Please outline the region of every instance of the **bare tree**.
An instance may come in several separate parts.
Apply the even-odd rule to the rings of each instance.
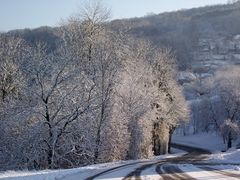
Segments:
[[[20,90],[23,83],[23,76],[22,76],[20,67],[21,61],[23,57],[24,49],[26,45],[22,39],[16,37],[12,37],[2,34],[0,34],[0,59],[1,57],[0,66],[0,95],[1,101],[5,101],[9,96],[14,97],[18,95]]]
[[[75,56],[76,62],[79,66],[78,67],[84,71],[88,76],[96,85],[96,96],[97,102],[99,109],[95,111],[95,121],[94,126],[96,134],[95,146],[94,155],[95,162],[99,161],[99,156],[101,149],[101,143],[102,139],[101,135],[104,127],[104,125],[110,116],[109,115],[112,103],[112,89],[114,85],[117,69],[119,65],[119,48],[119,36],[115,34],[108,29],[104,23],[107,21],[110,15],[110,11],[101,4],[100,1],[87,1],[80,9],[78,13],[73,16],[64,24],[62,33],[64,41],[71,50]]]
[[[118,121],[120,116],[123,124],[118,127],[122,129],[117,129],[117,132],[121,131],[126,132],[127,136],[124,137],[125,143],[123,143],[123,136],[120,134],[111,138],[119,138],[114,141],[119,143],[116,146],[112,145],[111,147],[118,147],[119,151],[115,148],[116,154],[121,154],[118,152],[123,152],[127,159],[145,158],[153,155],[153,151],[156,154],[167,153],[168,149],[168,143],[173,129],[181,123],[187,120],[188,109],[180,87],[176,83],[176,81],[173,76],[173,69],[172,65],[166,63],[171,60],[169,55],[164,52],[157,53],[153,47],[149,43],[138,40],[131,40],[128,46],[123,69],[120,73],[120,82],[116,87],[115,95],[116,101],[113,107],[113,122]],[[162,146],[160,149],[156,146]],[[157,144],[154,142],[160,142]]]
[[[151,111],[151,104],[153,100],[153,89],[148,87],[152,87],[151,79],[152,75],[152,69],[146,58],[151,53],[149,45],[143,41],[138,41],[130,40],[124,53],[123,60],[124,60],[123,67],[118,73],[119,79],[119,83],[115,86],[114,91],[114,101],[112,113],[112,119],[110,122],[110,126],[116,127],[115,132],[109,132],[109,139],[112,144],[109,150],[114,152],[110,158],[115,159],[121,158],[134,159],[146,157],[151,155],[148,153],[143,153],[143,144],[147,138],[144,129],[145,125],[148,129],[151,125],[151,119],[143,119],[143,118],[147,112]],[[148,149],[152,147],[149,143]],[[149,128],[147,132],[152,132]]]
[[[94,121],[95,119],[96,109],[99,109],[96,84],[87,74],[75,65],[74,54],[72,55],[65,47],[49,54],[46,51],[46,46],[39,42],[32,50],[30,63],[25,70],[26,75],[25,79],[26,85],[22,90],[21,98],[15,103],[11,102],[7,103],[0,107],[1,112],[4,112],[5,117],[1,117],[7,122],[3,128],[7,130],[3,140],[4,144],[1,152],[7,155],[1,159],[6,159],[7,164],[3,167],[14,168],[44,168],[73,167],[93,163],[94,158],[95,136]]]
[[[157,140],[158,139],[152,140],[158,142],[154,146],[156,156],[162,153],[166,153],[170,151],[171,136],[178,125],[188,120],[189,109],[184,97],[181,87],[177,84],[176,79],[176,70],[174,64],[175,59],[169,50],[162,50],[155,55],[155,61],[153,61],[154,69],[154,81],[153,79],[154,84],[158,89],[158,95],[155,102],[154,101],[153,107],[156,111],[155,115],[156,117],[154,123],[154,127],[158,128],[154,132],[158,134],[157,138],[160,138],[161,130],[159,133],[159,127],[161,126],[160,130],[164,128],[168,127],[169,131],[168,132],[164,131],[166,134],[161,138],[165,139],[168,138],[165,142],[161,143],[161,139]]]
[[[65,42],[68,46],[72,46],[72,51],[77,55],[78,63],[85,68],[87,67],[87,69],[91,68],[92,64],[93,49],[96,43],[105,33],[105,28],[104,23],[109,19],[110,15],[110,10],[103,6],[99,0],[94,1],[88,0],[80,7],[79,12],[71,17],[65,22],[63,22],[61,33]]]
[[[25,81],[24,76],[21,69],[21,65],[25,58],[28,50],[28,47],[24,41],[20,38],[12,36],[5,34],[0,34],[0,119],[1,123],[0,130],[0,144],[1,142],[0,153],[1,160],[0,166],[5,168],[11,163],[15,156],[12,151],[17,149],[16,138],[18,136],[17,127],[18,126],[16,120],[11,116],[15,112],[16,114],[20,112],[13,108],[18,102],[18,101],[22,99],[23,91],[26,85]],[[6,166],[3,165],[6,164]]]
[[[234,135],[238,126],[239,121],[240,103],[240,95],[239,90],[240,88],[239,67],[235,66],[231,66],[218,71],[211,80],[212,94],[216,96],[220,97],[223,108],[224,109],[226,113],[225,120],[223,124],[220,129],[221,129],[223,135],[227,141],[227,147],[231,149],[232,143],[233,138],[234,140]]]

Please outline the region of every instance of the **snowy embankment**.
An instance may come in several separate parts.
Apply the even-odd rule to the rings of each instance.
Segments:
[[[174,135],[173,138],[173,142],[176,143],[191,146],[198,147],[203,149],[210,150],[213,154],[209,155],[209,159],[207,161],[205,166],[199,167],[195,165],[189,164],[178,164],[177,167],[187,174],[196,179],[229,179],[227,180],[234,179],[239,179],[240,175],[240,149],[236,149],[234,148],[230,149],[225,152],[220,152],[226,149],[226,146],[218,135],[212,134],[203,133],[201,134],[192,135],[188,136],[184,136]],[[210,172],[209,169],[204,170],[204,168],[210,168]]]
[[[211,154],[209,158],[209,162],[216,163],[221,163],[228,164],[226,163],[233,164],[239,164],[240,166],[240,149],[236,149],[234,148],[230,149],[225,152],[220,152],[226,150],[226,146],[218,135],[214,134],[203,133],[199,134],[198,134],[186,136],[174,135],[173,138],[173,142],[176,143],[189,146],[202,148],[203,149],[209,150],[214,154]]]
[[[130,164],[139,163],[149,161],[149,162],[156,161],[167,158],[176,157],[184,155],[186,153],[183,151],[174,149],[175,154],[158,156],[151,159],[134,160],[126,161],[120,161],[111,163],[107,163],[89,166],[77,168],[62,170],[53,170],[33,171],[12,171],[0,172],[0,179],[2,180],[6,179],[7,180],[54,180],[58,179],[59,180],[67,178],[68,179],[75,179],[75,177],[83,179],[87,179],[86,178],[102,172],[112,168]],[[129,173],[129,169],[127,172],[126,170],[126,174]],[[137,167],[133,167],[134,170]],[[123,174],[124,178],[125,174]]]
[[[239,164],[240,166],[240,149],[233,149],[235,148],[231,149],[225,152],[221,152],[212,154],[209,160],[210,162],[219,163],[224,163],[235,164]]]

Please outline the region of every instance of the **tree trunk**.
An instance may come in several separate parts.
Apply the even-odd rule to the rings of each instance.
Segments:
[[[101,111],[100,120],[98,126],[97,132],[96,143],[96,147],[94,153],[94,163],[98,163],[97,162],[99,155],[99,148],[101,141],[101,131],[102,125],[104,121],[104,119],[105,107],[103,101],[104,103],[103,99],[102,101]]]
[[[168,142],[167,142],[163,140],[164,141],[161,141],[160,155],[167,154],[168,152]]]
[[[159,137],[157,133],[159,127],[159,123],[154,123],[153,127],[152,138],[153,147],[152,149],[155,156],[160,155],[160,144]]]
[[[53,162],[54,150],[52,144],[53,144],[52,141],[53,135],[50,129],[49,134],[50,138],[49,145],[47,153],[47,157],[48,167],[49,169],[53,169],[54,167],[53,166]]]
[[[2,102],[6,101],[5,100],[5,96],[6,98],[7,93],[3,88],[2,90]]]
[[[227,145],[228,149],[232,147],[232,135],[231,130],[228,134],[228,140]]]
[[[98,128],[97,134],[96,145],[94,153],[94,164],[96,164],[98,159],[99,153],[100,138],[100,128]]]
[[[172,127],[171,129],[170,127],[169,134],[168,149],[168,153],[171,153],[171,146],[172,136],[176,128],[177,127]]]
[[[53,156],[52,149],[49,149],[47,154],[48,168],[50,169],[54,168],[52,166],[52,160]]]
[[[155,156],[157,156],[161,154],[160,150],[161,148],[161,144],[159,140],[159,137],[157,135],[153,135],[153,151]]]
[[[157,122],[158,123],[154,123],[153,134],[152,139],[153,145],[153,149],[154,155],[158,155],[165,154],[168,152],[168,148],[169,134],[169,130],[167,125],[166,124]]]

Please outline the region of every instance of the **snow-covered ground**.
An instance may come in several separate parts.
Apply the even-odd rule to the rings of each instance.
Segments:
[[[233,148],[228,150],[225,152],[221,152],[222,150],[226,150],[226,146],[218,135],[214,134],[200,133],[202,134],[198,134],[186,136],[174,135],[173,138],[173,142],[185,145],[197,147],[202,148],[208,150],[209,150],[213,153],[209,156],[209,160],[205,163],[209,163],[210,164],[205,167],[210,167],[217,170],[225,172],[219,176],[219,172],[213,171],[206,171],[201,168],[198,167],[191,164],[182,164],[178,165],[179,168],[187,174],[196,179],[229,179],[227,180],[234,179],[240,179],[240,149]],[[231,177],[224,175],[224,173],[236,174],[237,178]]]
[[[222,163],[239,164],[240,164],[240,149],[235,149],[233,148],[225,152],[220,152],[212,154],[209,161],[211,162]]]
[[[173,135],[173,137],[172,141],[179,144],[202,148],[208,150],[212,152],[218,152],[226,149],[226,148],[221,137],[216,134],[200,133],[201,134],[197,134],[185,136],[177,134]]]
[[[108,170],[108,169],[124,165],[126,165],[139,162],[140,164],[137,165],[141,165],[141,163],[158,161],[159,160],[172,157],[176,157],[181,156],[185,154],[185,152],[180,150],[175,149],[176,154],[158,156],[151,159],[134,160],[126,161],[120,161],[111,163],[107,163],[89,166],[77,168],[62,170],[55,170],[33,171],[12,171],[0,172],[0,179],[3,180],[54,180],[58,179],[58,180],[67,178],[69,180],[73,179],[73,180],[77,178],[84,179],[90,176],[92,176],[101,172]],[[132,165],[132,167],[130,166],[129,165],[126,171],[121,171],[121,176],[124,177],[131,169],[132,168],[133,170],[137,168],[136,165]]]
[[[202,168],[193,165],[191,164],[179,164],[181,165],[177,165],[184,173],[190,176],[195,179],[204,180],[202,179],[211,180],[235,180],[239,179],[240,175],[240,173],[239,172],[234,170],[235,169],[230,169],[226,170],[226,166],[222,166],[222,169],[217,169],[219,168],[214,167],[214,169],[210,170],[205,170],[201,167]],[[217,170],[214,170],[215,169]]]
[[[220,152],[226,150],[226,146],[221,138],[221,137],[216,134],[201,133],[201,134],[190,135],[186,136],[178,135],[174,135],[172,141],[175,143],[196,147],[202,148],[210,151],[214,154],[211,154],[209,158],[209,162],[222,163],[240,164],[240,149],[232,148],[228,150],[225,152]]]

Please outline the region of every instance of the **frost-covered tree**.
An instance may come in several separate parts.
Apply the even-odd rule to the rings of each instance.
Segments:
[[[123,53],[123,68],[119,70],[118,77],[119,83],[115,86],[114,91],[114,100],[113,109],[111,113],[110,127],[107,133],[108,138],[110,143],[107,149],[111,155],[108,159],[113,160],[124,158],[125,159],[135,159],[150,155],[148,154],[144,154],[142,150],[142,144],[146,138],[144,130],[144,126],[147,126],[151,128],[151,119],[144,121],[143,118],[147,112],[151,111],[151,106],[153,94],[152,88],[147,88],[151,86],[152,69],[146,58],[151,53],[147,51],[150,50],[149,44],[142,41],[130,42],[130,40]],[[148,148],[152,149],[151,148],[151,143],[150,142]],[[149,128],[147,132],[152,132]]]
[[[139,40],[132,40],[128,44],[128,49],[125,54],[124,59],[123,69],[119,72],[120,80],[115,90],[115,103],[113,106],[112,123],[122,125],[117,128],[116,133],[111,133],[110,141],[114,144],[110,145],[118,155],[122,153],[128,159],[146,158],[154,154],[167,153],[170,136],[176,126],[187,119],[188,109],[181,91],[172,74],[173,68],[167,61],[171,61],[169,54],[165,54],[168,52],[156,52],[154,48],[149,43]],[[121,131],[125,132],[125,137],[120,133]],[[116,159],[113,153],[112,159]],[[119,122],[119,117],[121,117],[121,122]],[[159,146],[162,146],[160,151]]]
[[[110,15],[110,10],[104,6],[99,0],[93,1],[89,0],[84,2],[79,10],[79,12],[70,17],[67,21],[63,22],[61,28],[60,33],[63,39],[67,46],[71,46],[72,53],[76,55],[77,62],[83,69],[87,70],[92,67],[92,60],[93,52],[98,40],[105,36],[106,30],[104,23],[109,19]]]
[[[21,73],[20,65],[22,60],[23,60],[25,53],[27,47],[25,43],[22,39],[16,37],[12,37],[4,34],[0,34],[0,97],[1,101],[6,101],[8,97],[9,98],[13,98],[18,96],[20,90],[22,85],[23,85],[23,77]]]
[[[240,69],[238,66],[230,66],[218,71],[210,81],[211,82],[212,92],[211,90],[212,95],[219,97],[222,105],[221,108],[223,109],[221,110],[225,112],[224,118],[225,116],[225,120],[220,127],[220,130],[224,138],[227,142],[227,148],[231,148],[234,137],[236,138],[236,132],[239,127],[240,107],[240,95],[239,91],[240,87],[240,79],[239,75]]]
[[[74,55],[78,68],[83,70],[86,74],[94,83],[96,87],[95,90],[96,94],[95,95],[96,103],[98,107],[93,118],[93,129],[95,129],[95,140],[94,161],[96,162],[101,161],[99,157],[103,147],[101,142],[106,140],[102,136],[106,124],[110,117],[109,115],[112,107],[112,90],[115,83],[117,69],[120,65],[120,61],[121,55],[120,51],[122,43],[119,36],[110,31],[107,27],[105,23],[108,19],[111,12],[98,1],[88,1],[83,5],[78,14],[72,17],[66,22],[62,28],[62,35],[64,41]]]
[[[48,169],[58,167],[63,162],[75,167],[76,163],[71,155],[74,154],[78,156],[82,156],[85,153],[80,140],[84,141],[83,135],[73,131],[74,126],[76,126],[76,121],[80,125],[84,119],[80,119],[88,112],[92,111],[92,102],[95,85],[82,71],[77,68],[71,58],[72,56],[67,51],[61,50],[52,54],[45,54],[42,49],[40,54],[33,55],[34,68],[30,75],[31,77],[29,84],[31,88],[26,91],[30,95],[29,99],[31,102],[31,113],[29,116],[30,120],[34,121],[32,125],[32,129],[35,129],[35,136],[39,141],[40,146],[42,153],[41,157],[46,159]]]
[[[24,40],[20,38],[12,36],[5,34],[0,34],[0,120],[1,124],[0,129],[0,141],[1,145],[0,150],[0,167],[5,168],[14,161],[15,153],[12,151],[17,150],[17,141],[16,141],[18,134],[17,127],[21,125],[16,123],[18,123],[16,118],[15,120],[11,115],[14,113],[20,113],[16,108],[12,109],[14,108],[18,101],[22,100],[23,90],[25,87],[25,83],[24,74],[22,73],[21,64],[25,59],[27,55],[29,49]]]
[[[158,89],[158,95],[155,102],[154,101],[153,107],[155,111],[155,116],[154,126],[158,129],[154,131],[156,139],[152,140],[158,142],[154,144],[154,149],[155,154],[160,154],[169,152],[170,150],[171,137],[173,133],[177,126],[184,122],[188,120],[189,109],[184,97],[181,87],[177,84],[176,79],[176,70],[174,66],[174,61],[175,61],[174,57],[169,50],[163,50],[156,53],[153,63],[154,67],[154,81],[153,79],[154,84]],[[161,130],[166,128],[169,130],[162,132],[165,134],[159,134],[159,126]],[[161,143],[161,135],[165,142]]]
[[[93,124],[87,122],[92,116],[93,112],[97,107],[94,94],[96,85],[87,75],[76,66],[72,56],[66,48],[58,50],[48,54],[44,45],[38,43],[32,50],[30,57],[30,64],[24,71],[27,75],[25,78],[26,86],[22,89],[22,93],[20,99],[14,103],[12,101],[5,109],[5,115],[4,119],[7,120],[9,129],[6,136],[4,149],[8,158],[8,163],[4,166],[11,168],[46,168],[73,167],[80,165],[92,163],[93,155],[93,150],[91,141],[94,141],[91,131]]]
[[[223,138],[225,144],[227,141],[227,148],[231,148],[232,146],[232,142],[233,140],[238,138],[239,136],[239,123],[233,121],[229,119],[227,119],[223,122],[224,123],[220,125],[220,131]]]

